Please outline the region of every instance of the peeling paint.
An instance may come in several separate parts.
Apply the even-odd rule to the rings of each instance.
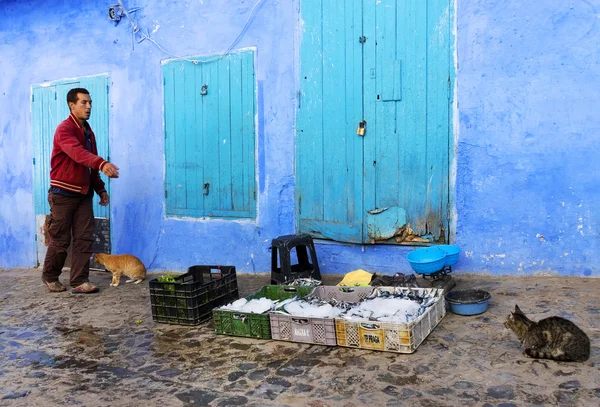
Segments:
[[[406,227],[406,211],[402,208],[395,206],[391,206],[367,211],[367,231],[372,243],[380,241],[385,241],[402,235]]]

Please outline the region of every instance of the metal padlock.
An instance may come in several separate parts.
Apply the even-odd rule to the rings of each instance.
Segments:
[[[365,135],[366,127],[366,121],[361,121],[357,129],[357,135],[363,136]]]

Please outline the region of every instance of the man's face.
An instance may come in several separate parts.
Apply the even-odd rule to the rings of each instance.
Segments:
[[[88,120],[91,113],[92,101],[89,94],[77,93],[77,103],[69,103],[69,107],[76,118],[82,120]]]

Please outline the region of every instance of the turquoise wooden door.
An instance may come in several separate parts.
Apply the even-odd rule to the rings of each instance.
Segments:
[[[108,160],[109,156],[108,131],[108,122],[109,106],[108,101],[109,79],[103,75],[72,80],[54,82],[48,85],[36,85],[32,87],[32,133],[34,154],[33,159],[34,174],[33,178],[34,194],[34,207],[36,218],[36,234],[38,258],[38,263],[42,265],[45,255],[46,248],[44,238],[43,227],[46,215],[51,213],[47,199],[50,179],[50,158],[55,130],[59,123],[68,117],[69,109],[66,100],[66,95],[70,89],[78,87],[86,88],[90,93],[92,100],[92,112],[89,122],[96,136],[99,155]],[[110,211],[109,206],[99,206],[99,198],[94,196],[94,214],[97,219],[95,251],[110,251],[110,240],[108,234],[109,217]],[[108,178],[101,174],[107,189],[110,195],[110,184]]]
[[[303,34],[301,48],[300,104],[297,117],[297,190],[299,230],[324,238],[347,242],[412,244],[427,241],[444,242],[448,237],[448,175],[450,139],[450,80],[453,67],[450,51],[450,0],[369,0],[349,2],[323,1],[302,1]],[[343,151],[360,152],[351,160],[341,161],[336,157]],[[364,137],[356,134],[357,125],[363,120],[367,123]],[[326,217],[328,206],[335,206],[337,212],[334,219]],[[336,145],[335,151],[322,147],[333,138]],[[328,22],[327,16],[344,21],[332,27]],[[339,202],[357,202],[350,210]]]
[[[296,140],[296,193],[299,231],[321,238],[357,243],[362,241],[363,229],[363,139],[356,135],[356,127],[363,114],[363,55],[359,40],[362,34],[362,4],[358,1],[302,1],[303,33],[300,59],[301,63],[300,92],[298,100]]]

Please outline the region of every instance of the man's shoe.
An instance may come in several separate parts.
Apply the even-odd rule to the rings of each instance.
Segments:
[[[49,282],[43,281],[46,285],[50,292],[63,292],[67,290],[67,289],[59,280],[53,282]]]
[[[74,294],[88,294],[95,293],[99,291],[97,287],[88,282],[84,283],[71,289],[71,293]]]

